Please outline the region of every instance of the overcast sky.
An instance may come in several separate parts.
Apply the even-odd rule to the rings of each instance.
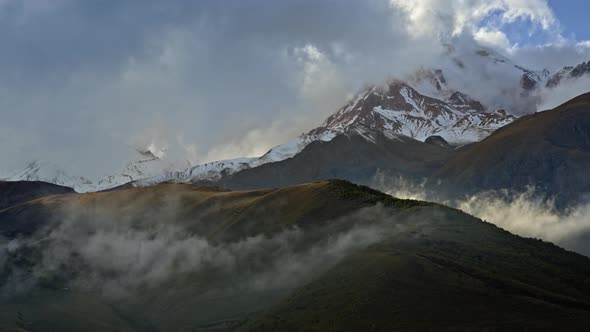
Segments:
[[[585,19],[575,14],[590,11],[585,1],[508,0],[287,0],[281,1],[251,0],[0,0],[0,170],[9,170],[33,159],[47,159],[76,174],[96,177],[120,168],[132,156],[134,147],[164,149],[168,157],[188,160],[193,163],[225,158],[260,155],[270,148],[316,126],[362,86],[405,74],[418,67],[432,65],[443,50],[443,44],[459,39],[467,39],[496,49],[528,67],[554,69],[589,58],[590,43]]]

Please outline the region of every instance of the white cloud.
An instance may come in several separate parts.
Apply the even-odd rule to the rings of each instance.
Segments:
[[[459,203],[458,208],[466,212],[496,225],[509,231],[522,236],[539,238],[585,251],[583,253],[587,254],[587,248],[576,246],[576,238],[581,235],[590,232],[590,205],[586,204],[579,205],[562,212],[556,210],[552,201],[539,198],[535,195],[534,189],[530,188],[522,193],[509,195],[499,192],[487,192],[477,194]]]
[[[287,137],[292,138],[299,134],[296,127],[291,127],[285,122],[277,121],[261,127],[254,128],[241,135],[230,136],[222,144],[211,147],[200,161],[205,162],[220,160],[230,159],[238,157],[254,157],[261,156],[277,144],[276,142],[283,142]]]
[[[548,44],[515,48],[511,48],[511,58],[518,63],[525,64],[530,68],[545,68],[554,72],[566,66],[576,65],[580,63],[590,60],[590,47],[586,47],[584,42],[580,43],[563,41],[563,43]]]
[[[499,15],[500,24],[513,23],[518,20],[528,20],[546,30],[555,29],[557,21],[546,0],[463,0],[459,1],[447,0],[418,0],[414,1],[396,0],[391,0],[392,5],[406,12],[409,23],[408,29],[413,33],[419,35],[426,34],[448,36],[457,36],[465,31],[476,32],[483,20],[494,14]],[[487,30],[494,27],[486,26]]]
[[[499,30],[487,28],[488,27],[482,27],[475,32],[474,36],[475,40],[483,45],[490,47],[497,48],[505,50],[509,49],[511,47],[510,42],[508,38],[505,33]]]
[[[565,79],[561,81],[559,85],[553,88],[545,88],[538,92],[538,93],[542,95],[542,102],[537,107],[537,111],[543,111],[555,108],[565,102],[582,94],[590,92],[590,80],[586,75],[586,79],[579,79],[569,80]]]

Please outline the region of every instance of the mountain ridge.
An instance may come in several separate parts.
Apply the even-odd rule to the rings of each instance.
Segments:
[[[174,331],[190,329],[244,331],[323,330],[356,331],[371,328],[375,330],[441,330],[469,330],[509,329],[540,330],[549,326],[571,329],[587,326],[590,315],[590,289],[586,280],[590,270],[590,259],[542,241],[520,237],[459,211],[434,203],[397,199],[369,188],[340,180],[329,180],[279,189],[232,191],[181,184],[169,184],[107,192],[50,196],[0,211],[0,234],[13,241],[0,277],[4,298],[0,305],[0,329],[77,331],[81,325],[88,331],[120,330],[125,331]]]
[[[275,146],[262,156],[214,161],[185,168],[167,166],[156,157],[147,159],[143,154],[141,159],[131,161],[120,171],[93,181],[83,177],[70,175],[56,167],[42,162],[34,162],[4,178],[4,180],[39,180],[69,186],[80,192],[98,191],[127,186],[144,186],[170,182],[185,183],[218,181],[228,175],[267,164],[283,161],[297,155],[309,144],[316,141],[329,141],[353,128],[360,132],[374,129],[403,135],[423,141],[432,136],[439,136],[452,145],[463,145],[479,141],[498,129],[517,119],[508,110],[489,108],[476,99],[463,92],[453,88],[446,75],[454,70],[466,70],[460,54],[450,52],[449,62],[444,69],[422,69],[403,80],[392,80],[381,86],[371,86],[361,91],[346,104],[330,116],[318,127],[284,144]],[[470,55],[484,60],[495,66],[500,66],[499,70],[511,70],[515,79],[520,78],[523,92],[546,87],[551,88],[562,82],[586,77],[590,62],[566,68],[552,75],[546,70],[532,70],[513,63],[510,59],[491,50],[482,48]]]

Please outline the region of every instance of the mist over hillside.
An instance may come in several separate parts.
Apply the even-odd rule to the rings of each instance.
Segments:
[[[314,0],[136,1],[0,0],[0,332],[93,331],[143,332],[482,331],[586,331],[590,325],[590,35],[586,23],[590,5],[584,1],[528,0]]]
[[[34,331],[48,327],[69,330],[81,322],[94,331],[106,325],[123,330],[166,330],[196,327],[207,330],[265,329],[268,321],[267,310],[278,310],[281,315],[298,315],[300,309],[284,311],[284,303],[294,296],[314,304],[319,298],[304,293],[321,285],[322,292],[343,298],[337,301],[319,300],[326,305],[322,320],[333,321],[349,295],[333,289],[342,279],[336,276],[348,265],[350,278],[376,278],[373,268],[360,269],[356,257],[363,256],[384,270],[396,269],[399,277],[442,278],[446,281],[436,287],[420,290],[425,297],[438,296],[447,290],[446,282],[455,283],[456,269],[468,271],[470,282],[454,286],[463,299],[454,306],[465,309],[484,292],[496,299],[470,316],[453,314],[430,302],[425,302],[433,316],[420,324],[424,327],[438,325],[438,315],[444,315],[453,322],[448,326],[478,327],[492,312],[498,326],[505,324],[534,327],[538,324],[584,325],[588,303],[583,276],[590,267],[589,259],[541,241],[522,238],[456,210],[432,203],[396,199],[369,188],[334,179],[282,189],[232,192],[186,185],[167,185],[91,194],[71,194],[51,196],[0,211],[2,242],[2,303],[0,309],[2,326]],[[389,297],[375,296],[372,300],[357,302],[362,307],[375,313],[360,319],[363,323],[367,318],[382,327],[390,324],[378,307]],[[366,288],[367,295],[375,292],[368,285],[395,286],[397,282],[385,280],[363,286],[354,281],[355,292]],[[398,304],[412,317],[418,313],[417,308],[404,295]],[[89,321],[80,307],[99,310],[99,318]],[[270,324],[281,330],[296,322],[289,318]],[[556,280],[564,272],[572,278],[567,287]],[[314,316],[306,313],[296,326],[306,326]],[[503,305],[515,306],[512,319],[501,309]],[[559,311],[547,316],[540,315],[556,305]],[[526,265],[520,264],[523,251],[530,255]],[[536,301],[520,300],[521,291]],[[356,314],[351,312],[350,317],[336,322],[343,324]],[[70,313],[65,316],[56,315],[61,309]],[[415,270],[415,263],[426,269]],[[482,289],[481,282],[491,283]]]

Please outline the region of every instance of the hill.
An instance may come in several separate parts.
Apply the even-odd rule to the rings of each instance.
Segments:
[[[74,193],[74,190],[68,187],[53,184],[39,181],[0,181],[0,210],[41,197],[50,195],[59,194]]]
[[[548,327],[576,328],[590,323],[590,259],[541,241],[521,238],[459,211],[431,203],[396,199],[377,191],[340,180],[329,180],[279,189],[228,191],[216,188],[174,184],[97,193],[59,195],[42,198],[0,211],[0,232],[4,249],[1,274],[0,326],[5,329],[39,331],[51,327],[62,331],[87,330],[150,331],[190,330],[206,331],[263,330],[402,330],[447,329],[488,330],[515,328],[538,330]]]

